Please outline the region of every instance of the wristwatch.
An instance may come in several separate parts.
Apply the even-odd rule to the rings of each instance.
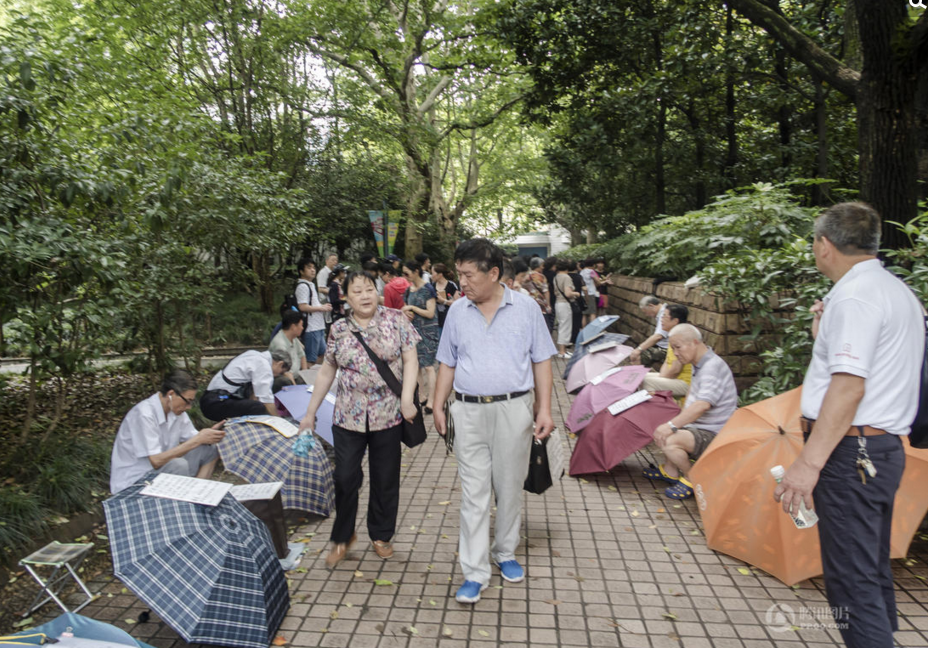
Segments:
[[[678,432],[678,428],[672,421],[668,421],[667,424],[671,429],[673,433],[677,433]]]

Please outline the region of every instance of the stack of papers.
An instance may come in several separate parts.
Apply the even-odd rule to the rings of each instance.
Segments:
[[[237,501],[266,500],[272,499],[280,490],[284,484],[282,481],[264,483],[248,484],[233,486],[229,492]]]
[[[640,390],[614,403],[608,407],[609,412],[614,416],[636,405],[651,399],[651,395],[645,390]]]
[[[143,495],[183,501],[210,506],[216,506],[231,489],[231,484],[209,480],[170,474],[158,474],[149,485],[138,493]]]

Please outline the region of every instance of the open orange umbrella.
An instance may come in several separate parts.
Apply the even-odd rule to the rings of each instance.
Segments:
[[[802,450],[803,440],[799,424],[801,387],[775,397],[738,409],[690,472],[710,548],[740,559],[769,573],[789,586],[822,574],[818,528],[798,530],[789,517],[772,498],[776,484],[768,469],[778,464],[788,468]],[[928,509],[928,450],[912,449],[905,438],[906,466],[895,502],[890,554],[894,558],[904,558],[912,539]]]

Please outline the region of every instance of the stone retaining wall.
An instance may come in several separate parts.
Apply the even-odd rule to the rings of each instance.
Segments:
[[[654,294],[664,302],[686,305],[689,310],[689,322],[701,330],[708,345],[727,361],[733,371],[739,391],[753,384],[760,374],[759,351],[776,340],[776,335],[763,334],[753,341],[742,339],[750,330],[734,303],[725,303],[716,296],[705,292],[699,287],[689,288],[678,282],[661,282],[654,291],[654,279],[622,275],[613,275],[613,284],[610,288],[608,312],[621,317],[617,325],[619,331],[630,335],[635,344],[640,343],[653,333],[655,322],[646,318],[637,306],[642,297]]]

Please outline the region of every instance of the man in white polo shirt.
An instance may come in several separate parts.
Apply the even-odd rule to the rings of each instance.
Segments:
[[[137,404],[127,413],[117,433],[111,457],[110,490],[115,494],[128,487],[152,470],[191,477],[210,478],[219,458],[215,445],[225,436],[221,421],[211,428],[196,430],[187,413],[196,396],[197,386],[192,376],[185,371],[177,370],[165,376],[159,392]]]
[[[786,511],[797,509],[801,500],[817,513],[827,599],[846,645],[853,648],[888,648],[894,645],[892,633],[898,629],[895,598],[889,558],[893,505],[906,460],[900,436],[908,435],[917,407],[925,334],[922,308],[914,294],[903,282],[884,269],[877,257],[881,227],[879,215],[866,203],[843,203],[825,210],[815,222],[813,249],[817,268],[835,283],[822,302],[813,306],[813,356],[804,380],[801,406],[807,443],[773,494]]]

